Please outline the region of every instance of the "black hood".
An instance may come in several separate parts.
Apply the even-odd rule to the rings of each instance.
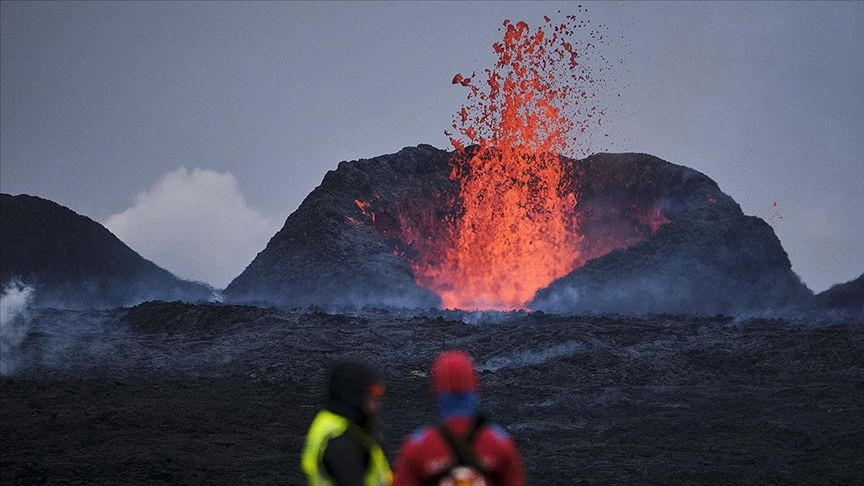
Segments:
[[[347,418],[358,425],[366,429],[371,429],[375,418],[370,416],[363,410],[363,403],[369,388],[372,384],[384,381],[384,376],[376,369],[364,363],[357,361],[340,361],[330,370],[328,385],[328,409]]]

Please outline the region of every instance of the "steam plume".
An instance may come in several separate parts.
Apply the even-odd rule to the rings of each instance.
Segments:
[[[0,297],[0,375],[5,376],[13,374],[18,367],[20,345],[26,336],[32,320],[28,307],[33,295],[33,288],[12,279],[4,288]]]

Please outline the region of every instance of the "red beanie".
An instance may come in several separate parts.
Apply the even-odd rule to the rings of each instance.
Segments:
[[[470,393],[476,391],[477,387],[477,380],[471,357],[466,353],[462,351],[447,351],[440,354],[432,365],[431,371],[432,391],[437,394],[446,393]]]

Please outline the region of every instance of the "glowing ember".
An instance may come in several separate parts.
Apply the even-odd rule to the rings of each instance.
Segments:
[[[670,222],[670,220],[664,215],[660,209],[654,208],[648,215],[645,222],[649,227],[652,234],[657,232],[660,227]]]
[[[358,199],[355,199],[354,203],[361,213],[369,219],[373,223],[375,223],[375,213],[370,210],[371,204],[365,201],[362,201]]]
[[[581,265],[579,223],[574,210],[577,200],[571,185],[564,187],[564,168],[558,154],[567,153],[573,142],[572,134],[583,133],[590,124],[601,125],[602,110],[589,104],[594,97],[589,89],[594,82],[589,71],[580,66],[579,44],[570,42],[576,19],[570,15],[565,23],[553,25],[547,17],[544,25],[532,31],[525,22],[503,21],[503,40],[492,45],[498,60],[493,68],[485,70],[482,77],[456,74],[451,82],[469,89],[468,99],[454,118],[451,140],[457,152],[453,160],[451,178],[458,179],[460,186],[457,214],[452,223],[445,247],[432,258],[412,259],[416,281],[439,294],[446,308],[511,310],[523,308],[538,290]]]

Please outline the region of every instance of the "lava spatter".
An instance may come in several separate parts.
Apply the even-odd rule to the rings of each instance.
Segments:
[[[434,259],[420,258],[411,262],[417,282],[436,292],[447,308],[512,310],[523,308],[537,290],[581,265],[579,223],[575,208],[578,198],[571,184],[565,184],[565,170],[559,155],[569,153],[578,137],[591,125],[601,125],[604,111],[593,103],[596,97],[592,91],[595,81],[589,68],[581,66],[580,49],[591,49],[590,42],[583,44],[574,39],[574,31],[580,27],[575,16],[568,16],[565,22],[556,24],[544,16],[545,23],[533,30],[526,22],[503,21],[503,38],[492,46],[497,59],[493,67],[469,76],[456,74],[451,82],[468,90],[467,100],[454,117],[451,132],[447,132],[456,151],[451,163],[451,179],[458,180],[460,188],[448,243]]]

